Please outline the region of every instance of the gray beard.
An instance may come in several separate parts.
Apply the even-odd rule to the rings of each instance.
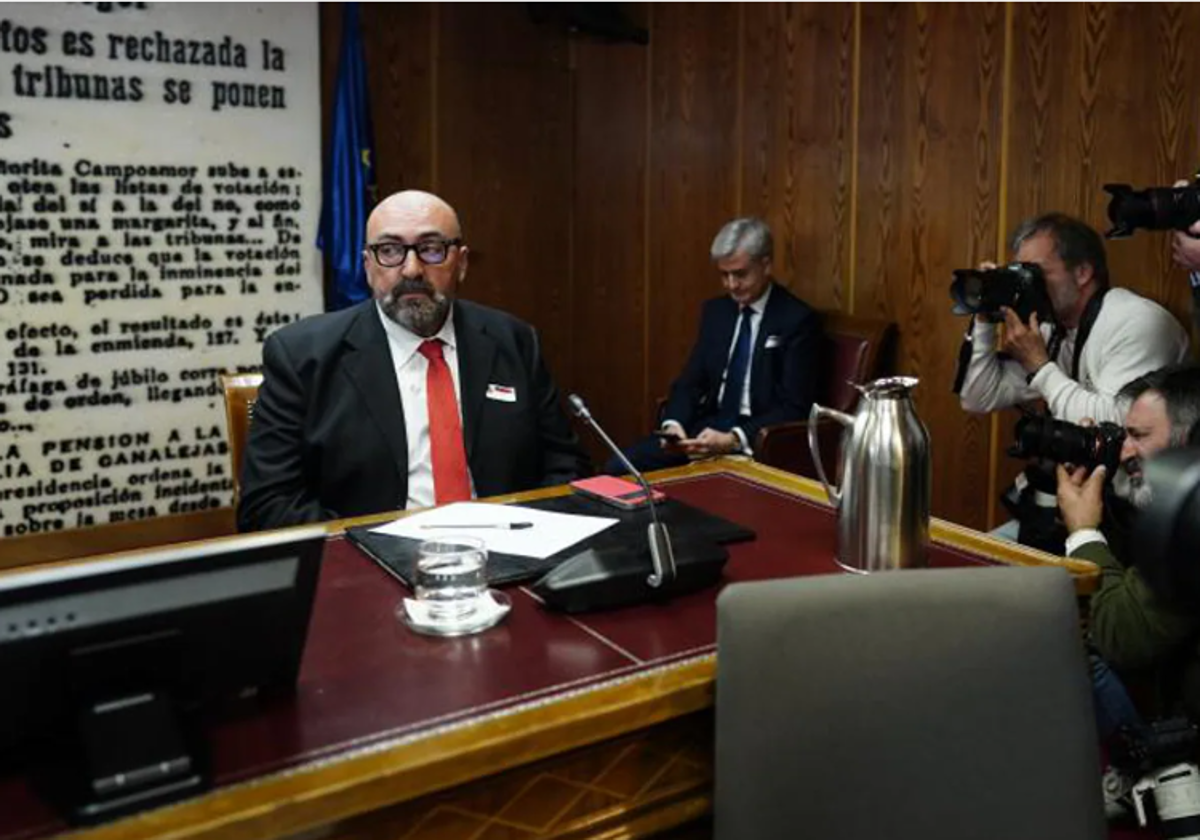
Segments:
[[[402,283],[394,287],[390,293],[380,300],[380,305],[385,315],[396,323],[418,336],[425,338],[431,337],[439,331],[444,323],[451,307],[451,300],[445,295],[430,288],[423,289],[430,297],[416,297],[405,300],[401,296],[412,292],[412,288],[404,288]]]
[[[1129,500],[1134,506],[1140,510],[1147,508],[1153,500],[1153,492],[1151,487],[1144,482],[1140,484],[1132,487]]]
[[[1113,478],[1113,491],[1118,497],[1126,500],[1138,509],[1145,509],[1150,503],[1152,499],[1152,488],[1142,480],[1135,481],[1122,466],[1117,471]]]

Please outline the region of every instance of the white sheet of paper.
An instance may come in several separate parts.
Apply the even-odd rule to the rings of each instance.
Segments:
[[[488,551],[544,559],[592,536],[617,523],[618,519],[551,512],[515,505],[504,505],[473,502],[459,502],[421,512],[373,529],[377,533],[423,540],[458,535],[467,535],[482,539]],[[491,527],[466,527],[505,524],[528,521],[533,527],[514,530]]]

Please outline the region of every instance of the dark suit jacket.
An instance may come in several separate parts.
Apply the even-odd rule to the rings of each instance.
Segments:
[[[815,396],[823,354],[823,335],[818,314],[784,287],[775,282],[761,321],[753,352],[750,376],[751,420],[740,424],[751,445],[762,426],[806,418]],[[738,306],[728,295],[705,302],[702,312],[699,334],[683,372],[672,386],[663,418],[679,421],[690,435],[695,435],[719,410],[718,394],[739,315]]]
[[[405,508],[408,494],[408,447],[401,399],[387,339],[373,300],[349,309],[311,317],[287,326],[269,336],[263,348],[264,379],[255,408],[244,465],[237,520],[240,530],[257,530]],[[503,312],[458,299],[453,306],[466,455],[478,497],[568,482],[588,472],[576,435],[560,409],[558,392],[543,362],[538,337],[532,327]],[[484,398],[489,383],[515,388],[515,403]]]

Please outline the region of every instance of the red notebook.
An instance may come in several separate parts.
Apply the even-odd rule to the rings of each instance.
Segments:
[[[646,506],[645,492],[640,485],[633,481],[606,475],[573,481],[569,484],[576,492],[623,510],[633,510]],[[666,498],[665,494],[657,490],[652,490],[654,502],[659,502]]]

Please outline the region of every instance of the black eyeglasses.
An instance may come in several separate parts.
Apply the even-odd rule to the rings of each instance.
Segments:
[[[461,245],[463,239],[429,238],[410,245],[397,241],[387,241],[365,245],[381,267],[398,267],[404,264],[410,250],[415,252],[420,262],[426,265],[440,265],[446,261],[451,247]]]

